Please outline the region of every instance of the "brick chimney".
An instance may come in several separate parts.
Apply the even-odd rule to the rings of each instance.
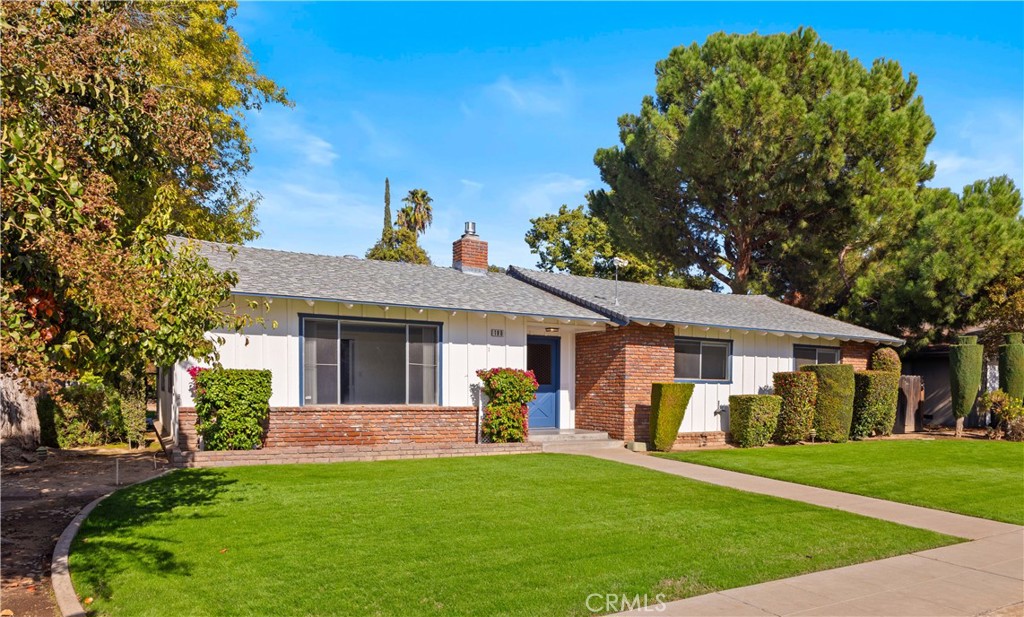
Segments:
[[[482,274],[488,270],[488,242],[482,241],[476,233],[476,222],[465,222],[465,233],[458,240],[453,243],[453,267],[465,273]]]

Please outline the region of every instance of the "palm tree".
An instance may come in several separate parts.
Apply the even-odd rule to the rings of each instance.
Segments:
[[[398,225],[417,234],[423,233],[432,223],[432,199],[425,189],[412,189],[402,201],[407,204],[398,213]]]

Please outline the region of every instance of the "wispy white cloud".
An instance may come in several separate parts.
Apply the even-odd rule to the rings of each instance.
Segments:
[[[1024,124],[1019,111],[1010,104],[984,103],[965,112],[961,121],[956,127],[954,136],[947,137],[930,149],[928,157],[936,163],[936,176],[930,185],[949,187],[957,191],[976,180],[1002,175],[1009,175],[1020,187],[1024,179]]]
[[[555,212],[563,203],[574,206],[584,202],[586,192],[593,186],[592,182],[586,179],[574,177],[563,173],[548,173],[527,180],[519,189],[511,201],[512,205],[518,209],[532,216]]]
[[[403,155],[405,150],[397,140],[378,127],[368,116],[358,111],[353,111],[351,115],[355,126],[363,133],[364,139],[362,143],[366,152],[371,158],[380,159],[394,159]]]
[[[329,166],[338,156],[331,143],[317,136],[308,133],[303,135],[299,146],[307,160],[312,164],[320,166]]]
[[[303,122],[301,110],[285,110],[274,108],[274,109],[253,114],[254,124],[253,129],[262,145],[281,151],[288,151],[301,157],[306,163],[320,167],[329,167],[338,157],[334,145],[316,133]]]
[[[554,79],[530,79],[516,80],[506,75],[502,75],[494,82],[484,87],[484,92],[492,99],[518,112],[537,115],[560,114],[566,112],[570,108],[574,94],[574,87],[568,74],[563,71],[554,71]],[[463,114],[468,112],[463,104]]]

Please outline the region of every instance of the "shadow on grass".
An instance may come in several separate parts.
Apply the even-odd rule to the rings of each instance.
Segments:
[[[90,594],[108,600],[114,592],[109,583],[113,576],[124,570],[142,570],[148,574],[189,576],[191,572],[189,564],[178,559],[173,551],[164,547],[172,541],[155,536],[139,534],[139,528],[158,521],[204,518],[208,515],[196,509],[222,500],[229,486],[237,482],[218,471],[203,469],[178,471],[161,478],[121,490],[104,500],[85,521],[73,544],[70,557],[70,567],[80,595]]]

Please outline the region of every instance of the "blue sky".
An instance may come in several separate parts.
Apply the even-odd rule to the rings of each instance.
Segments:
[[[530,218],[584,202],[585,192],[602,184],[592,160],[596,148],[618,144],[616,117],[637,110],[643,96],[654,91],[654,64],[676,46],[701,41],[715,31],[777,33],[811,25],[832,46],[845,49],[867,65],[876,57],[894,58],[919,77],[919,90],[938,131],[928,155],[939,167],[933,186],[961,187],[972,180],[1006,173],[1024,185],[1024,3],[797,3],[512,4],[242,3],[233,23],[249,45],[262,71],[288,90],[295,108],[270,107],[247,117],[256,152],[247,185],[264,196],[259,212],[263,234],[255,246],[321,253],[362,255],[381,233],[384,176],[391,178],[393,211],[409,188],[426,188],[434,198],[434,223],[421,240],[436,264],[445,265],[465,220],[476,220],[481,237],[489,242],[491,263],[533,266],[537,262],[523,240]]]

